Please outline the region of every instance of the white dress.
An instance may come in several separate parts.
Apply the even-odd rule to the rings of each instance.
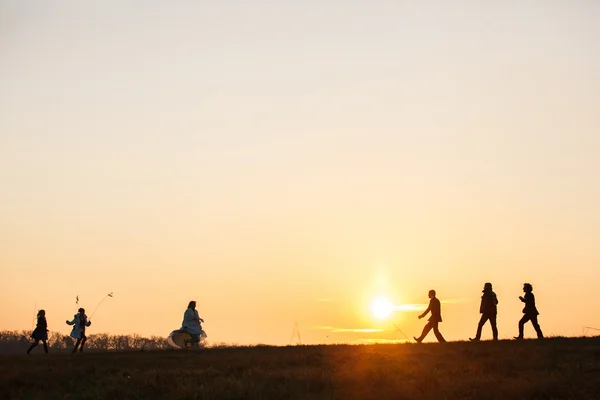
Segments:
[[[195,334],[200,335],[203,331],[199,321],[200,319],[197,311],[193,309],[189,308],[185,311],[181,329],[191,334]]]

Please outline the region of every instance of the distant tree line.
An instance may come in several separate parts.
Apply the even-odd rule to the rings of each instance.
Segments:
[[[152,350],[168,349],[172,347],[168,343],[166,338],[157,336],[152,336],[148,338],[137,335],[112,335],[102,333],[88,335],[85,350],[91,352],[105,351]],[[31,331],[22,330],[24,331],[0,331],[0,354],[6,354],[25,353],[28,347],[32,342],[31,336]],[[74,343],[74,339],[69,336],[56,332],[49,332],[48,337],[48,345],[50,353],[61,352],[67,352],[73,349]],[[34,353],[41,350],[41,345],[39,349],[34,350]]]

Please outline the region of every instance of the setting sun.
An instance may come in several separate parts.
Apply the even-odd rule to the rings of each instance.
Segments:
[[[374,316],[379,319],[383,319],[388,317],[392,312],[394,308],[390,301],[389,301],[383,297],[377,297],[371,304],[371,311]]]

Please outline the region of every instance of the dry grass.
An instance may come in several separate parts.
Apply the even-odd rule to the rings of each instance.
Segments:
[[[0,357],[0,398],[25,399],[437,399],[600,399],[600,338],[555,338],[541,341],[534,340],[519,342],[510,341],[471,343],[375,345],[352,346],[240,347],[207,349],[191,352],[164,351],[78,354],[73,356],[61,354]]]

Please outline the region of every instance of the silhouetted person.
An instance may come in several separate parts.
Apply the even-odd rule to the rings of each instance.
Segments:
[[[28,356],[32,350],[38,345],[40,341],[42,341],[44,350],[47,355],[48,351],[48,347],[47,345],[48,335],[47,322],[45,316],[45,310],[39,310],[37,317],[37,322],[36,327],[32,333],[30,337],[34,339],[34,343],[28,348],[27,352]]]
[[[431,312],[431,316],[423,329],[421,336],[419,338],[415,337],[413,338],[419,343],[423,342],[422,341],[427,335],[432,328],[436,337],[439,342],[446,342],[439,330],[438,327],[439,322],[442,322],[441,313],[441,305],[440,301],[436,298],[436,294],[435,290],[430,290],[428,294],[430,300],[428,308],[417,318],[421,319]]]
[[[87,338],[85,334],[86,327],[90,327],[92,321],[88,321],[87,316],[83,308],[79,308],[78,313],[74,315],[74,319],[71,321],[66,321],[67,324],[73,326],[70,336],[76,339],[76,343],[74,348],[72,352],[75,353],[79,347],[79,352],[82,352]]]
[[[489,319],[493,335],[493,340],[498,340],[498,333],[496,321],[497,321],[497,306],[498,302],[496,294],[493,292],[491,283],[487,282],[484,286],[480,307],[481,318],[478,324],[476,336],[474,338],[470,338],[471,341],[476,341],[480,340],[483,326]]]
[[[200,323],[205,321],[199,317],[198,311],[196,309],[196,301],[189,301],[188,307],[184,313],[184,316],[181,330],[185,331],[190,335],[192,339],[192,343],[191,343],[193,347],[197,346],[200,341],[201,336],[206,338],[206,335],[202,328]]]
[[[540,327],[538,323],[538,317],[539,313],[536,307],[534,294],[532,292],[533,289],[531,284],[525,283],[523,287],[523,291],[525,292],[525,296],[520,296],[519,299],[526,304],[523,310],[524,315],[519,322],[519,336],[515,337],[515,339],[523,339],[524,333],[524,325],[530,320],[537,334],[538,339],[543,339],[543,334]]]

